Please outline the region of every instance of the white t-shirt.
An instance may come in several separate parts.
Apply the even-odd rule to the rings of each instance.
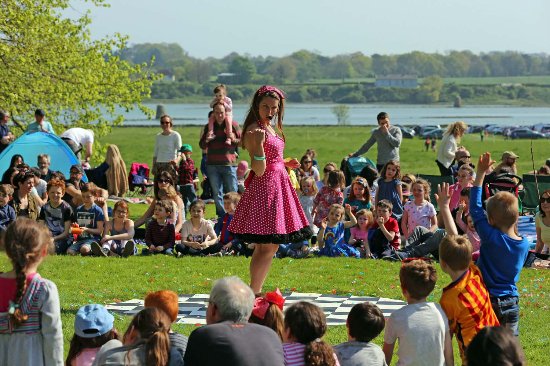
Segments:
[[[400,366],[405,365],[416,365],[420,366],[429,365],[437,366],[445,364],[444,353],[445,335],[449,331],[448,320],[440,305],[430,302],[424,302],[420,303],[407,305],[393,313],[387,321],[384,336],[384,342],[388,344],[392,344],[399,339],[398,352],[398,361],[396,365]]]
[[[92,130],[76,127],[75,128],[71,128],[62,133],[60,137],[63,138],[68,138],[76,143],[84,146],[88,143],[93,144],[94,140],[94,134]]]
[[[165,163],[175,159],[182,144],[182,140],[180,134],[172,130],[169,135],[163,135],[162,133],[158,133],[156,137],[155,147],[153,156],[156,157],[157,162]]]

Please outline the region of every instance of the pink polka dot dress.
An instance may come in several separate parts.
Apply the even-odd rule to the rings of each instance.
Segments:
[[[266,171],[261,177],[255,176],[251,179],[241,198],[229,227],[229,231],[242,241],[252,243],[273,243],[277,244],[297,242],[309,239],[312,235],[309,223],[301,206],[295,190],[292,186],[283,161],[284,142],[279,136],[273,135],[266,131],[266,138],[264,144],[264,148],[266,160]]]

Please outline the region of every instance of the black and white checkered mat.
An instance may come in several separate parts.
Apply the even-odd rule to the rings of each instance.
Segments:
[[[324,294],[291,292],[282,294],[285,298],[285,308],[299,301],[306,301],[315,304],[323,309],[327,318],[327,325],[345,325],[348,313],[355,304],[363,302],[370,302],[376,304],[382,311],[385,317],[389,317],[392,312],[399,309],[405,305],[404,301],[378,297],[328,295]],[[193,295],[179,295],[179,311],[177,324],[206,324],[206,311],[209,294],[197,294]],[[105,305],[112,312],[121,314],[132,315],[143,309],[143,300],[137,299]]]

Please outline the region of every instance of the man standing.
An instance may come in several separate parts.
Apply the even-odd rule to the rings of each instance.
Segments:
[[[56,134],[50,122],[45,121],[45,114],[44,110],[38,108],[35,112],[35,122],[31,123],[27,126],[27,128],[26,132],[44,132],[51,133],[55,135]]]
[[[177,169],[180,159],[185,160],[185,156],[179,152],[182,142],[181,136],[177,131],[172,130],[173,126],[172,118],[168,115],[163,115],[160,119],[160,124],[163,131],[156,135],[153,159],[153,173],[156,177],[158,175],[163,171],[167,171],[176,182],[177,180]]]
[[[10,117],[10,115],[8,112],[0,110],[0,153],[12,142],[15,140],[15,137],[11,132],[8,126],[7,125],[9,121]]]
[[[85,162],[89,163],[92,155],[92,151],[94,140],[94,134],[93,130],[76,127],[67,130],[60,135],[61,139],[69,146],[75,155],[81,160],[81,151],[85,149]]]
[[[376,143],[378,144],[378,152],[376,165],[379,172],[380,172],[386,163],[391,160],[398,161],[400,160],[399,153],[399,149],[402,139],[402,133],[400,128],[390,125],[389,115],[385,112],[382,112],[377,115],[378,128],[373,130],[371,136],[360,149],[353,153],[349,154],[349,156],[357,157],[365,153]]]
[[[248,322],[254,303],[254,294],[249,286],[236,276],[223,278],[215,282],[211,291],[206,314],[207,325],[196,329],[192,332],[189,338],[184,360],[186,366],[208,366],[212,365],[243,366],[284,366],[284,358],[281,340],[271,328],[261,325]]]
[[[238,184],[236,172],[237,166],[237,156],[236,149],[241,137],[241,132],[236,121],[232,121],[232,131],[235,138],[231,140],[231,145],[226,144],[227,137],[225,129],[226,107],[223,103],[218,103],[213,106],[214,124],[213,128],[214,138],[209,141],[205,141],[208,134],[208,124],[204,127],[204,131],[199,144],[202,149],[207,149],[207,158],[206,162],[207,176],[211,186],[216,207],[216,213],[218,217],[223,216],[225,213],[223,206],[223,194],[231,192],[237,192],[238,188]]]

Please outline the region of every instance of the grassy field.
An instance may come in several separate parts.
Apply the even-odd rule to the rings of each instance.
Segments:
[[[46,259],[40,270],[43,276],[54,281],[60,290],[66,352],[73,329],[74,314],[79,307],[88,303],[108,303],[144,297],[149,290],[170,289],[180,293],[208,293],[214,280],[223,276],[236,275],[247,281],[249,260],[241,257],[201,258],[136,257],[125,259],[52,256]],[[265,289],[280,288],[284,291],[293,291],[380,296],[401,299],[398,276],[399,264],[389,262],[340,258],[312,258],[303,260],[282,259],[274,261],[273,267],[265,285]],[[550,323],[549,300],[550,271],[524,270],[518,284],[521,294],[521,332],[520,339],[531,365],[547,365],[547,348],[550,341],[550,329],[544,325]],[[371,127],[289,127],[284,130],[288,141],[285,155],[299,158],[306,148],[316,148],[320,165],[330,161],[339,162],[349,152],[355,151],[369,137]],[[127,165],[135,161],[151,164],[154,138],[159,128],[116,128],[110,135],[103,138],[101,142],[118,144]],[[484,151],[490,151],[499,156],[503,150],[514,150],[519,156],[519,171],[531,170],[530,152],[531,146],[529,141],[505,141],[498,137],[491,137],[480,143],[478,135],[464,137],[463,143],[475,157]],[[435,153],[423,151],[423,141],[419,139],[403,140],[401,150],[402,172],[436,174]],[[201,158],[198,146],[199,126],[177,127],[185,143],[189,143],[193,146],[196,163]],[[546,141],[533,141],[536,168],[550,156],[550,144]],[[330,343],[335,344],[346,340],[345,327],[330,327],[326,337]],[[439,278],[435,290],[430,296],[430,301],[438,301],[442,288],[451,281],[438,267]],[[129,317],[116,315],[116,327],[124,332],[129,322]],[[146,209],[146,205],[131,205],[131,217],[138,217]],[[0,271],[9,271],[11,267],[4,253],[0,253]],[[177,331],[189,334],[196,326],[176,326]],[[213,205],[208,205],[207,216],[213,217]],[[376,147],[367,155],[375,161]],[[382,338],[378,337],[376,342],[381,344]]]

